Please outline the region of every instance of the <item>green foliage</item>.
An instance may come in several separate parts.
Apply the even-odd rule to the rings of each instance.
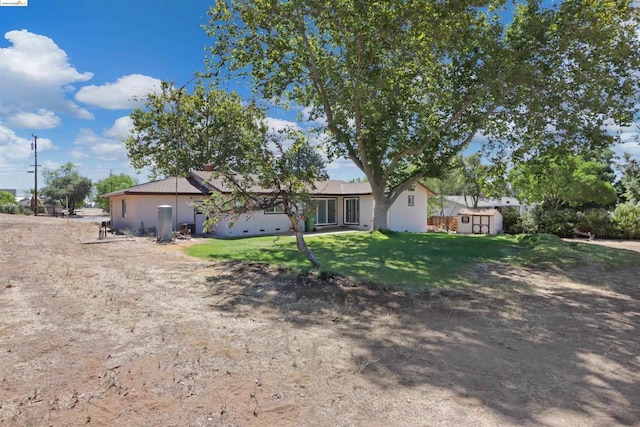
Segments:
[[[626,203],[628,204],[621,204],[616,207],[613,217],[614,222],[622,234],[626,238],[636,239],[640,238],[640,206],[636,206]]]
[[[510,180],[519,193],[520,200],[542,203],[543,207],[548,210],[557,210],[568,207],[578,207],[590,203],[599,206],[606,206],[616,201],[616,192],[607,173],[610,165],[596,161],[588,161],[582,156],[554,153],[534,158],[518,165],[510,173]]]
[[[508,149],[509,156],[491,159],[496,163],[529,158],[543,148],[561,146],[569,151],[587,151],[609,146],[617,137],[608,135],[605,123],[624,125],[631,123],[638,108],[640,44],[637,34],[640,11],[629,1],[605,2],[590,1],[530,2],[436,2],[431,0],[367,2],[336,0],[218,0],[209,12],[211,19],[206,29],[213,40],[209,68],[219,79],[251,79],[258,97],[289,105],[291,101],[310,110],[309,120],[326,119],[328,155],[349,157],[368,178],[376,204],[374,229],[387,228],[387,210],[398,195],[420,178],[441,176],[453,157],[462,152],[480,131],[487,139],[486,148],[491,152],[505,152],[494,148]]]
[[[540,205],[532,210],[533,217],[535,222],[538,233],[544,233],[551,234],[562,237],[574,237],[576,228],[578,221],[578,215],[576,211],[571,209],[545,210]]]
[[[77,167],[71,163],[67,163],[56,170],[45,169],[43,174],[46,186],[41,190],[41,194],[51,202],[59,202],[64,206],[68,206],[69,214],[73,215],[77,207],[82,207],[86,198],[90,195],[92,188],[92,184],[90,179],[79,175]]]
[[[623,162],[618,164],[618,168],[622,175],[620,182],[622,189],[622,195],[626,201],[632,204],[640,205],[640,161],[634,159],[626,152],[623,157]]]
[[[574,267],[584,265],[602,265],[609,267],[620,265],[631,265],[640,262],[640,254],[601,247],[594,248],[589,245],[570,245],[551,235],[521,236],[470,236],[435,233],[399,233],[359,232],[307,237],[309,247],[321,258],[326,260],[321,271],[354,277],[358,280],[370,283],[418,289],[426,287],[457,287],[474,285],[467,274],[480,263],[501,262],[540,267]],[[246,262],[261,262],[290,268],[297,272],[305,270],[306,261],[296,250],[294,238],[288,237],[256,237],[231,240],[212,240],[202,244],[189,246],[186,250],[189,255],[210,259],[231,260]]]
[[[227,93],[214,87],[205,87],[201,81],[197,83],[192,93],[186,93],[182,88],[176,89],[171,82],[162,82],[161,92],[148,94],[145,100],[145,108],[133,111],[130,116],[134,126],[131,135],[125,142],[132,165],[137,169],[148,167],[155,176],[185,175],[191,170],[203,170],[205,165],[212,165],[216,168],[233,167],[238,165],[228,165],[223,162],[235,158],[234,152],[244,149],[238,144],[251,144],[262,140],[265,128],[261,123],[264,115],[253,103],[245,106],[241,98],[235,93]]]
[[[95,183],[96,193],[95,201],[100,208],[107,212],[109,211],[109,200],[100,197],[104,194],[131,187],[137,184],[136,180],[132,177],[123,173],[116,175],[111,175],[107,178],[100,180]]]
[[[14,214],[19,213],[21,212],[20,207],[17,203],[13,202],[9,202],[11,203],[0,203],[0,213]]]
[[[4,191],[0,191],[0,205],[2,205],[10,203],[15,203],[15,198],[12,193],[11,193]]]
[[[502,213],[503,229],[504,233],[511,234],[517,234],[526,233],[522,224],[522,219],[520,214],[517,208],[509,207],[504,209]]]
[[[616,238],[620,237],[620,233],[614,222],[611,214],[608,210],[602,209],[590,209],[578,215],[577,230],[582,233],[590,233],[595,238]]]

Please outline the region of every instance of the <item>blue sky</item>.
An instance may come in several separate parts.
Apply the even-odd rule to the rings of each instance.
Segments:
[[[205,47],[211,42],[201,27],[207,20],[206,12],[212,3],[207,0],[121,0],[99,1],[28,0],[26,7],[0,7],[0,188],[15,189],[20,193],[34,187],[34,175],[27,172],[35,161],[31,150],[32,134],[38,136],[38,163],[44,168],[56,168],[68,162],[76,163],[81,174],[95,181],[106,178],[110,172],[131,174],[141,183],[147,180],[146,173],[137,174],[130,166],[122,140],[132,125],[127,115],[137,106],[131,99],[149,92],[162,80],[174,81],[176,85],[182,85],[204,67]],[[330,166],[332,178],[347,179],[361,175],[353,165],[346,161],[340,161]],[[293,114],[272,112],[269,121],[273,127],[282,126]],[[247,88],[233,87],[237,91],[248,93]],[[43,185],[40,172],[39,187]]]
[[[127,115],[137,106],[131,99],[149,92],[163,80],[173,81],[179,86],[190,80],[194,72],[204,69],[205,47],[211,42],[200,26],[207,22],[206,12],[211,4],[211,0],[105,0],[77,1],[55,0],[23,0],[28,6],[0,7],[0,188],[17,189],[19,194],[33,187],[33,174],[28,173],[34,160],[31,148],[32,134],[38,135],[39,170],[58,167],[68,162],[76,163],[81,173],[94,181],[106,178],[110,172],[130,174],[143,183],[148,179],[144,172],[138,175],[130,166],[122,140],[129,132],[132,124]],[[339,160],[329,166],[329,173],[333,179],[347,179],[362,176],[359,170],[348,160]],[[627,151],[640,157],[640,147],[635,139],[639,130],[635,126],[627,129],[611,129],[622,132],[624,144],[615,148],[618,154]],[[284,126],[287,120],[293,120],[293,113],[270,111],[270,124],[274,127]],[[233,87],[242,94],[248,94],[248,88]]]

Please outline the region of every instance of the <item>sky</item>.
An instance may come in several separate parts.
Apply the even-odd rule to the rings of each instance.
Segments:
[[[19,0],[27,6],[0,6],[0,189],[15,189],[21,195],[34,187],[34,156],[32,149],[33,135],[37,136],[39,188],[43,186],[42,169],[55,169],[69,162],[78,166],[80,174],[96,181],[114,174],[125,173],[134,177],[141,183],[148,181],[146,171],[138,173],[130,166],[123,140],[131,129],[130,111],[139,106],[133,99],[144,95],[158,86],[161,80],[173,81],[177,87],[187,83],[195,73],[204,69],[205,49],[211,42],[200,25],[207,23],[207,13],[211,0],[98,0],[86,1],[46,0]],[[349,179],[363,176],[351,162],[342,159],[328,167],[333,179]],[[275,128],[286,125],[291,118],[291,112],[270,111],[269,124]],[[234,87],[241,95],[249,93],[250,88]],[[19,1],[1,0],[0,4]]]
[[[78,166],[80,174],[96,181],[114,174],[125,173],[134,177],[141,183],[148,181],[145,171],[138,173],[131,167],[123,141],[133,126],[128,114],[138,106],[133,98],[143,96],[158,86],[161,80],[173,81],[178,87],[190,81],[195,72],[204,70],[205,49],[211,42],[201,26],[207,22],[207,12],[212,0],[102,0],[80,1],[56,0],[0,0],[0,57],[0,189],[16,189],[19,195],[34,187],[34,175],[27,172],[34,169],[33,135],[37,136],[39,184],[41,188],[43,168],[54,169],[69,162]],[[640,159],[637,125],[626,129],[610,129],[621,132],[623,144],[614,148],[618,155],[626,151]],[[328,166],[330,178],[346,180],[364,176],[349,160],[341,159]],[[275,128],[284,126],[294,119],[291,112],[269,110],[269,124]],[[250,87],[231,87],[242,95],[248,95]],[[7,6],[18,3],[23,6]]]

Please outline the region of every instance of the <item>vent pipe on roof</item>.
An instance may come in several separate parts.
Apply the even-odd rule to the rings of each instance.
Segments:
[[[213,172],[213,165],[209,164],[208,164],[204,166],[204,171],[209,172]]]

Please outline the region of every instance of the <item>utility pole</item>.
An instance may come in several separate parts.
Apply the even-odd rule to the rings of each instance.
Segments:
[[[38,216],[38,191],[37,193],[38,187],[38,166],[37,146],[37,142],[38,136],[31,134],[35,141],[31,144],[31,148],[35,153],[35,164],[30,166],[34,166],[34,171],[27,171],[30,173],[34,173],[34,181],[35,179],[34,188],[34,192],[35,216]]]

